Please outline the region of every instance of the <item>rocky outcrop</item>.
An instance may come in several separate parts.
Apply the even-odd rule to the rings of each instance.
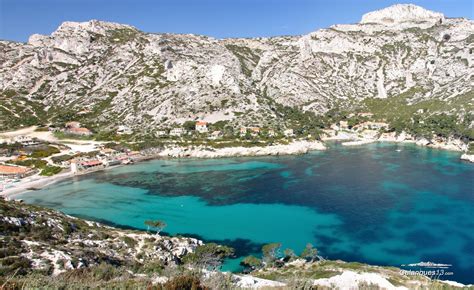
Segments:
[[[229,147],[216,149],[214,148],[202,146],[194,147],[181,147],[175,146],[166,148],[157,155],[162,157],[171,157],[175,158],[180,157],[207,158],[233,157],[244,156],[255,156],[278,155],[289,155],[304,154],[312,150],[325,150],[326,148],[323,143],[316,141],[295,141],[289,144],[284,144],[270,145],[262,147],[257,146],[253,147]]]
[[[427,10],[415,5],[409,4],[397,4],[381,10],[380,10],[364,14],[360,23],[363,24],[375,23],[390,26],[394,26],[398,25],[402,23],[411,22],[415,26],[421,22],[427,22],[433,25],[437,23],[441,23],[445,18],[443,14]]]
[[[467,161],[472,162],[474,163],[474,154],[470,154],[466,153],[461,156],[461,160],[463,160]]]
[[[6,263],[2,270],[4,274],[17,271],[16,267],[21,266],[20,271],[24,274],[34,270],[47,272],[56,275],[68,270],[97,266],[103,263],[138,269],[152,263],[166,265],[176,265],[183,256],[194,251],[202,242],[196,239],[179,237],[165,237],[140,231],[122,230],[105,226],[99,223],[86,221],[68,216],[55,211],[31,206],[17,202],[0,199],[0,209],[2,213],[0,220],[0,226],[3,236],[9,239],[0,239],[0,244],[4,250],[4,259],[15,258],[21,260],[23,264],[10,264]]]

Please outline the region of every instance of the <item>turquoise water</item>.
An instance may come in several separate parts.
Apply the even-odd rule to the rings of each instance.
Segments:
[[[232,246],[236,249],[237,259],[227,262],[224,268],[235,270],[239,257],[259,252],[262,245],[271,242],[280,242],[298,252],[309,242],[313,243],[324,257],[396,266],[423,261],[452,264],[450,270],[453,274],[442,278],[474,284],[474,165],[459,161],[459,153],[417,147],[413,145],[380,143],[357,147],[347,148],[334,144],[326,151],[297,156],[195,160],[157,160],[118,168],[61,182],[44,189],[23,194],[19,197],[30,203],[38,204],[57,209],[69,214],[119,226],[144,229],[144,220],[159,219],[167,222],[166,233],[187,235]]]

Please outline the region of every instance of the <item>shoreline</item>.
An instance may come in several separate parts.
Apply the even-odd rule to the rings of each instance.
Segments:
[[[267,156],[294,155],[306,154],[310,151],[321,150],[327,149],[325,145],[320,141],[297,141],[287,144],[281,144],[262,147],[228,147],[216,149],[212,149],[204,146],[199,146],[195,148],[189,147],[169,147],[158,153],[136,159],[134,163],[139,163],[145,161],[168,158],[199,158],[206,159],[238,157]],[[0,196],[9,200],[22,193],[33,190],[37,190],[52,184],[74,177],[124,166],[126,164],[121,164],[108,167],[99,168],[94,170],[90,170],[77,173],[73,173],[69,171],[50,176],[41,176],[37,175],[23,179],[16,183],[12,187],[7,188],[0,192]]]
[[[171,151],[164,150],[161,152],[152,156],[144,156],[133,163],[138,164],[145,161],[164,159],[199,158],[206,159],[236,157],[269,156],[290,155],[305,154],[311,151],[318,150],[325,150],[328,146],[320,142],[307,142],[310,143],[318,143],[324,146],[324,149],[308,149],[310,147],[300,147],[307,149],[305,152],[298,150],[282,152],[280,151],[271,151],[272,154],[263,154],[268,151],[268,147],[275,149],[276,146],[257,147],[252,150],[238,151],[242,149],[252,149],[252,147],[248,148],[244,147],[234,147],[238,149],[230,150],[232,147],[216,149],[213,151],[206,151],[204,147],[193,148],[187,147],[181,147],[176,151],[175,148],[169,148]],[[74,177],[124,166],[126,164],[121,164],[108,167],[76,173],[68,172],[60,173],[53,176],[34,176],[29,180],[17,187],[13,188],[9,188],[10,192],[0,192],[0,196],[4,197],[7,200],[14,200],[16,196],[25,192],[30,191],[32,187],[39,189]],[[340,143],[344,146],[351,146],[364,145],[377,142],[396,143],[413,144],[424,147],[429,147],[410,140],[397,141],[389,140],[352,140],[342,139],[347,142]],[[455,281],[445,280],[438,280],[442,283],[458,287],[463,287],[470,286]],[[291,143],[287,145],[277,145],[279,149],[287,148]],[[238,154],[235,152],[239,152],[245,155],[222,155],[232,153]],[[337,279],[342,279],[342,276],[336,276],[331,281],[337,281]],[[170,152],[181,152],[177,155],[168,155]],[[324,285],[328,279],[323,279],[319,281]],[[450,150],[442,148],[432,148],[439,150]],[[261,155],[250,155],[257,152]],[[342,143],[350,143],[350,145],[345,145]],[[333,139],[333,141],[342,141]],[[345,275],[345,272],[340,275]],[[245,280],[243,278],[242,284]]]
[[[286,144],[280,144],[261,147],[226,147],[217,149],[204,146],[192,147],[169,147],[158,153],[135,160],[135,164],[145,161],[170,158],[172,159],[189,158],[211,159],[220,158],[243,157],[278,156],[306,154],[311,151],[320,151],[328,149],[324,141],[341,141],[341,145],[350,147],[365,145],[378,142],[412,144],[433,149],[453,151],[462,153],[460,160],[474,163],[474,155],[470,155],[458,148],[448,143],[441,145],[439,143],[432,146],[415,140],[385,138],[371,139],[351,139],[346,137],[340,138],[334,137],[326,138],[321,141],[309,141],[301,140]],[[25,180],[21,180],[12,187],[3,190],[0,195],[7,199],[15,199],[15,196],[31,190],[37,190],[55,183],[74,177],[123,166],[126,164],[121,164],[103,168],[81,172],[75,174],[70,171],[51,176],[34,176],[25,178]]]
[[[297,140],[299,141],[294,141],[288,144],[278,144],[261,147],[257,146],[253,147],[235,147],[213,148],[204,146],[190,147],[184,147],[174,146],[166,148],[156,155],[160,157],[183,158],[215,158],[238,157],[267,156],[294,155],[307,154],[309,151],[324,150],[328,149],[322,141],[315,141]]]

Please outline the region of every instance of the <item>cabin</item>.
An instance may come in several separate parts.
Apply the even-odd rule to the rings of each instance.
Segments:
[[[88,136],[92,135],[92,133],[89,129],[85,128],[71,128],[67,130],[67,133],[80,136]]]
[[[367,129],[374,130],[387,129],[389,126],[389,124],[382,122],[365,122],[356,125],[352,128],[358,131],[366,130]]]
[[[167,132],[163,130],[158,130],[160,131],[157,131],[155,135],[158,137],[165,137],[167,134]]]
[[[170,131],[170,136],[174,136],[178,137],[182,136],[185,132],[186,131],[182,128],[175,128]]]
[[[348,121],[340,121],[339,124],[340,129],[345,130],[349,129]]]
[[[120,125],[119,127],[118,125],[117,134],[120,135],[129,135],[133,133],[133,132],[128,126]]]
[[[201,121],[197,121],[195,125],[195,130],[200,133],[204,133],[208,132],[207,123],[208,122]]]
[[[97,160],[87,160],[89,161],[84,161],[79,164],[83,167],[82,168],[86,169],[102,167],[103,165],[103,163],[101,161]]]
[[[256,136],[260,134],[260,128],[258,127],[250,127],[251,135],[255,137]]]
[[[3,178],[11,178],[18,179],[26,177],[33,175],[36,171],[28,167],[19,166],[13,165],[0,164],[0,177]]]
[[[14,143],[19,143],[23,146],[25,147],[32,146],[36,146],[40,144],[40,142],[27,136],[17,136],[12,139],[13,144]]]
[[[245,127],[241,127],[240,130],[240,136],[245,136],[247,133],[247,128]]]
[[[214,140],[219,139],[217,138],[222,138],[223,136],[223,135],[222,131],[213,131],[210,136],[209,139]]]
[[[65,127],[66,129],[79,128],[81,127],[81,123],[76,121],[70,121],[72,122],[67,122],[65,125]]]

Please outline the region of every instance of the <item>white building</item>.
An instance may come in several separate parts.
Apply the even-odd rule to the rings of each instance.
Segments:
[[[349,125],[348,127],[348,121],[340,121],[339,123],[339,127],[342,129],[348,129]]]
[[[76,160],[71,160],[70,164],[70,168],[72,173],[75,174],[78,172],[78,169]]]
[[[33,146],[41,144],[36,140],[32,139],[31,137],[25,136],[17,136],[12,139],[12,143],[19,143],[23,146]]]
[[[169,135],[172,136],[180,137],[181,136],[185,133],[185,130],[182,128],[175,128],[171,130]]]
[[[247,128],[245,127],[241,127],[240,130],[240,136],[242,137],[246,135],[247,133]]]
[[[129,135],[133,133],[133,132],[128,126],[120,125],[119,127],[118,125],[117,134],[120,135]]]
[[[158,137],[163,137],[167,135],[166,131],[162,130],[158,130],[160,131],[157,131],[155,135]]]
[[[204,133],[208,132],[207,123],[208,122],[201,121],[197,121],[195,126],[195,130],[199,132],[200,133]]]
[[[214,140],[215,140],[222,137],[223,135],[224,134],[220,131],[213,131],[210,136],[209,139]]]

